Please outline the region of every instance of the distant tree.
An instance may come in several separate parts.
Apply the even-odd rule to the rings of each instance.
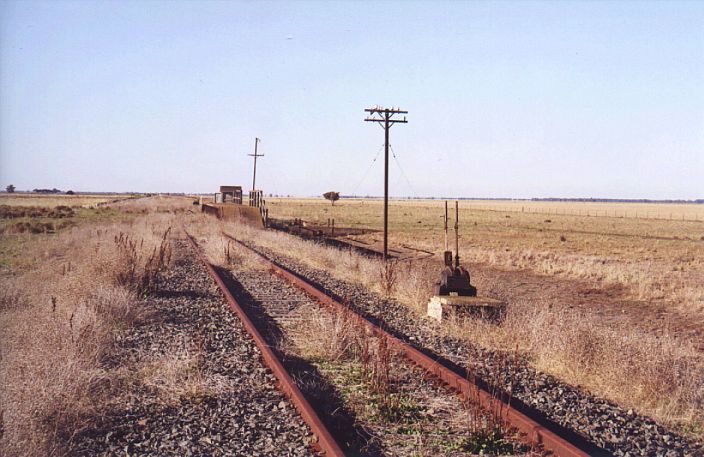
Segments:
[[[66,195],[73,195],[75,194],[74,191],[70,190],[69,189],[66,193]]]
[[[15,187],[13,184],[9,184],[6,188],[6,192],[9,193],[14,193],[16,188]]]
[[[333,206],[334,206],[334,202],[338,200],[340,197],[339,192],[331,191],[324,193],[323,196],[324,198],[331,201],[332,205]]]

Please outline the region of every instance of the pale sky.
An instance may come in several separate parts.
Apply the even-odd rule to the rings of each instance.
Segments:
[[[262,138],[256,185],[267,193],[316,196],[326,191],[376,195],[383,194],[383,151],[373,163],[383,143],[383,129],[364,121],[364,108],[379,104],[408,109],[408,123],[391,128],[391,143],[401,168],[391,157],[391,195],[401,196],[704,198],[704,2],[346,2],[61,2],[0,2],[0,184],[25,189],[43,187],[89,191],[213,192],[221,184],[251,186],[253,138]]]

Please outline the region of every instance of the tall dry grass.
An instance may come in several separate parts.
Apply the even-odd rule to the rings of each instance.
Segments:
[[[512,352],[517,349],[535,368],[670,425],[692,433],[699,437],[704,436],[704,357],[692,344],[667,332],[655,335],[632,325],[605,320],[595,313],[578,312],[568,306],[557,308],[540,303],[512,303],[502,324],[497,326],[478,320],[467,320],[451,325],[436,326],[437,330],[492,350]],[[394,288],[388,288],[389,273],[381,261],[363,257],[351,251],[343,251],[279,232],[257,230],[247,226],[211,221],[212,227],[221,227],[240,239],[252,241],[282,255],[289,256],[311,267],[325,270],[336,278],[361,284],[383,296],[387,295],[405,305],[420,318],[424,317],[428,299],[431,294],[433,274],[406,263],[395,265],[400,271],[394,271]],[[215,234],[218,228],[211,228]]]
[[[700,427],[704,418],[704,361],[700,352],[693,345],[674,336],[666,331],[658,335],[651,334],[624,322],[606,322],[595,314],[567,306],[557,307],[542,303],[522,302],[509,306],[504,321],[498,326],[476,319],[466,319],[459,322],[445,323],[442,330],[455,337],[468,338],[483,347],[508,351],[515,349],[528,356],[532,366],[543,372],[552,374],[572,385],[580,386],[595,394],[609,399],[628,409],[633,409],[700,437],[703,432]]]
[[[179,213],[199,210],[198,206],[193,205],[194,199],[190,197],[168,196],[157,195],[152,197],[121,200],[107,205],[108,207],[118,209],[124,212],[141,214],[154,213]]]
[[[0,371],[0,406],[4,425],[0,445],[0,454],[12,456],[61,455],[70,453],[73,436],[90,425],[103,406],[110,401],[110,377],[101,367],[101,360],[110,353],[115,330],[129,326],[141,319],[144,312],[136,292],[145,292],[120,279],[129,274],[139,283],[145,276],[158,276],[167,257],[155,258],[154,254],[165,248],[164,233],[174,224],[173,215],[161,214],[142,217],[127,223],[75,227],[48,238],[37,239],[25,253],[38,259],[36,268],[0,278],[0,349],[2,356]],[[122,256],[116,238],[125,233],[138,242],[134,245],[135,256]]]
[[[675,308],[683,312],[696,314],[704,312],[704,275],[698,272],[704,270],[704,259],[694,255],[682,256],[676,265],[668,267],[661,263],[644,260],[627,259],[606,255],[593,255],[562,253],[552,251],[536,249],[502,251],[475,246],[467,249],[467,258],[474,263],[484,263],[502,268],[517,270],[532,270],[538,274],[596,281],[606,285],[625,285],[631,296],[637,300],[658,301],[667,300]]]
[[[221,230],[232,235],[239,239],[252,241],[275,252],[293,257],[312,267],[328,271],[341,279],[362,284],[381,295],[386,296],[411,304],[420,312],[424,312],[424,307],[433,285],[426,272],[416,269],[412,263],[395,262],[390,266],[379,260],[362,256],[352,250],[342,250],[328,247],[323,244],[306,240],[280,232],[264,231],[244,225],[216,220],[205,216],[192,219],[199,222],[188,224],[197,233],[202,233],[200,240],[211,242],[213,238],[219,240],[220,246],[226,246],[227,240],[221,234]],[[211,252],[216,253],[217,247]]]
[[[534,214],[544,204],[540,202],[523,202],[505,203],[518,208],[518,212],[486,211],[485,205],[494,206],[496,202],[476,202],[462,201],[459,206],[461,254],[466,261],[511,270],[525,270],[542,275],[555,276],[570,280],[587,280],[607,285],[622,286],[630,299],[657,302],[679,313],[701,319],[704,311],[704,225],[700,222],[671,221],[624,218]],[[337,226],[362,227],[381,229],[381,202],[377,200],[342,200],[332,208],[320,199],[269,199],[267,203],[271,218],[301,218],[312,223],[324,223],[329,218],[335,218]],[[396,201],[389,205],[389,240],[392,246],[406,244],[440,254],[443,240],[442,201]],[[638,212],[643,216],[648,204],[598,204],[600,211]],[[657,205],[648,209],[672,212],[691,211],[701,217],[704,213],[703,205]],[[581,211],[583,215],[591,203],[564,203],[562,212]],[[364,241],[381,240],[379,233],[360,236]]]

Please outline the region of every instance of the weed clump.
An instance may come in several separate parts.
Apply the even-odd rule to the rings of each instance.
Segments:
[[[396,288],[398,277],[398,266],[396,261],[389,261],[380,263],[379,268],[380,282],[383,293],[387,298],[391,297]]]
[[[468,437],[463,440],[461,446],[465,452],[481,455],[495,455],[514,454],[516,450],[514,446],[510,441],[506,440],[503,432],[499,429],[483,429],[471,433]]]
[[[139,241],[122,232],[114,237],[117,254],[117,263],[114,273],[114,279],[117,285],[129,288],[140,294],[154,292],[157,288],[163,272],[171,260],[171,246],[167,239],[171,226],[164,233],[158,246],[155,246],[149,255],[142,254],[144,239]]]

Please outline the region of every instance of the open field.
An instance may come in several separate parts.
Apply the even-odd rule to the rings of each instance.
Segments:
[[[111,202],[117,200],[127,199],[133,196],[129,194],[79,194],[75,195],[55,194],[48,194],[0,193],[0,205],[19,206],[29,206],[46,207],[50,208],[63,205],[72,207],[81,206],[94,206],[101,203]]]
[[[28,266],[37,259],[26,254],[25,250],[39,239],[50,240],[52,235],[79,225],[127,221],[139,214],[172,212],[176,201],[180,211],[191,209],[191,198],[172,197],[133,198],[129,195],[67,196],[25,195],[18,198],[4,194],[0,199],[0,272]]]
[[[18,270],[30,266],[38,260],[36,256],[31,255],[33,245],[40,241],[45,242],[51,242],[53,235],[76,226],[93,223],[107,223],[123,221],[133,217],[128,213],[104,206],[97,208],[69,207],[61,205],[53,207],[40,206],[28,201],[29,205],[17,206],[0,206],[0,272],[5,273]]]
[[[704,312],[704,223],[698,222],[562,215],[533,213],[535,209],[543,209],[543,202],[538,202],[534,208],[527,202],[521,203],[527,212],[504,212],[493,209],[489,210],[473,201],[460,201],[460,253],[466,262],[517,271],[529,271],[537,274],[592,281],[601,286],[621,286],[627,288],[629,299],[661,304],[680,311],[700,315]],[[367,227],[379,230],[383,228],[383,203],[378,200],[342,200],[331,206],[328,201],[313,199],[268,199],[269,215],[275,218],[301,218],[307,221],[322,223],[333,217],[337,226]],[[444,243],[442,216],[444,211],[443,201],[392,201],[389,210],[390,244],[407,244],[441,254]],[[665,210],[684,207],[691,217],[704,217],[704,205],[662,205]],[[613,204],[619,211],[640,212],[638,204]],[[584,211],[581,203],[562,204],[567,212]],[[357,237],[368,240],[381,240],[381,232]],[[599,204],[604,211],[615,211],[606,204]],[[450,227],[450,240],[454,236]]]
[[[469,209],[489,210],[503,212],[512,212],[535,213],[550,215],[565,215],[595,217],[680,220],[691,221],[704,221],[704,209],[701,204],[650,203],[612,202],[571,202],[549,201],[517,201],[465,200],[464,202]]]

